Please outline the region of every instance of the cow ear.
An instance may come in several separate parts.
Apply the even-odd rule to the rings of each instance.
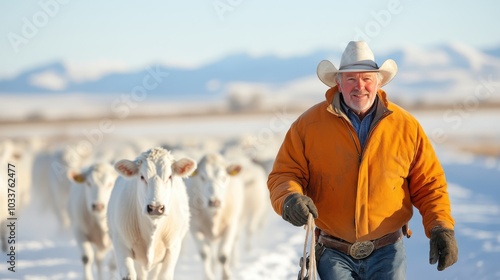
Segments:
[[[78,172],[75,171],[70,169],[67,174],[69,179],[77,183],[83,184],[85,182],[86,178],[85,174]]]
[[[138,164],[136,162],[128,160],[121,160],[114,164],[114,166],[116,171],[121,175],[125,177],[132,177],[138,174],[139,170]]]
[[[197,176],[198,174],[198,169],[196,169],[191,173],[190,177]]]
[[[191,175],[196,170],[197,166],[196,162],[194,160],[186,158],[184,158],[173,162],[172,167],[174,174],[183,177],[187,177]]]
[[[22,158],[22,154],[18,152],[16,152],[12,154],[12,158],[17,161],[21,160]]]
[[[238,175],[241,171],[242,168],[241,165],[237,164],[230,164],[230,165],[226,167],[226,170],[229,175],[232,176]]]

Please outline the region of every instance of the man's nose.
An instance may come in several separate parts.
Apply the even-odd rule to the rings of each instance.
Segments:
[[[356,79],[354,87],[355,90],[359,90],[364,87],[362,80],[360,79]]]
[[[361,78],[360,78],[356,80],[356,86],[355,84],[356,89],[361,90],[359,89],[364,89],[366,84],[366,82]]]

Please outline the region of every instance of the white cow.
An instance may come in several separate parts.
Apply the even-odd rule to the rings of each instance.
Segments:
[[[262,229],[267,219],[271,212],[271,206],[269,198],[269,191],[267,187],[267,175],[264,168],[246,155],[243,147],[239,145],[233,145],[231,146],[226,146],[223,152],[224,157],[232,162],[236,162],[242,166],[242,169],[240,175],[244,183],[244,205],[240,224],[246,234],[245,239],[246,250],[251,250],[253,240],[257,232]]]
[[[37,210],[48,211],[54,214],[52,204],[57,203],[53,201],[57,198],[53,198],[51,194],[52,192],[50,186],[50,173],[51,165],[53,161],[53,150],[45,149],[37,152],[34,158],[32,168],[32,178],[31,187],[33,195],[31,196],[33,197],[31,202]]]
[[[84,279],[89,280],[93,279],[92,266],[95,260],[98,279],[104,279],[103,268],[103,261],[111,247],[111,241],[108,234],[108,228],[106,216],[107,207],[113,186],[118,175],[111,164],[107,163],[95,163],[82,172],[68,171],[68,177],[73,181],[71,188],[69,197],[68,210],[74,235],[81,254],[81,258],[84,268]]]
[[[5,143],[11,142],[10,146],[11,146],[9,155],[8,162],[14,165],[17,172],[16,185],[16,215],[22,215],[23,210],[30,204],[31,198],[31,185],[32,165],[35,149],[35,147],[32,147],[30,143],[25,140],[16,140],[15,142],[9,139],[2,141]]]
[[[110,233],[121,278],[126,279],[159,279],[173,279],[174,269],[180,252],[182,241],[189,228],[190,217],[187,193],[182,177],[188,177],[196,168],[196,162],[187,158],[177,160],[166,150],[160,147],[155,147],[141,154],[135,161],[121,160],[115,164],[115,168],[122,177],[118,178],[112,191],[107,215]]]
[[[7,240],[7,236],[10,231],[8,227],[9,223],[7,219],[10,217],[16,217],[20,216],[29,203],[30,195],[30,182],[28,181],[31,175],[30,163],[31,159],[31,151],[20,141],[15,142],[10,139],[0,140],[0,168],[5,171],[0,176],[1,187],[0,192],[1,209],[0,212],[0,247],[2,251],[6,252],[13,240]],[[8,211],[9,205],[14,205],[13,212]]]
[[[240,227],[239,224],[242,212],[244,189],[243,181],[237,174],[241,171],[241,166],[237,164],[228,164],[221,155],[213,153],[204,156],[198,164],[198,168],[194,175],[187,180],[188,192],[190,198],[191,220],[191,232],[203,260],[206,279],[215,279],[214,267],[217,263],[216,258],[223,268],[223,279],[231,279],[231,264],[235,263],[234,256]],[[218,250],[211,250],[218,244]]]
[[[45,203],[50,205],[59,222],[63,229],[67,229],[70,224],[68,209],[67,205],[68,203],[71,182],[67,175],[69,170],[77,169],[83,166],[90,156],[90,153],[84,154],[79,153],[73,145],[68,145],[63,148],[52,153],[49,159],[49,163],[44,167],[47,169],[49,182],[50,196],[46,198],[50,200]]]
[[[246,233],[245,244],[247,250],[250,250],[256,234],[259,230],[262,230],[268,217],[271,212],[271,206],[269,198],[269,191],[267,187],[267,176],[263,167],[252,161],[249,158],[243,157],[238,161],[242,166],[241,176],[244,182],[244,207],[242,215],[242,225]]]
[[[1,248],[2,252],[6,252],[8,248],[8,242],[7,237],[8,233],[7,220],[9,217],[7,209],[8,203],[8,199],[13,197],[9,197],[8,192],[8,183],[12,183],[15,178],[9,177],[7,172],[9,160],[14,148],[12,142],[9,140],[0,141],[0,166],[4,171],[0,175],[0,179],[2,183],[2,187],[0,189],[0,201],[2,201],[2,208],[0,211],[0,240]],[[13,191],[17,191],[15,188]]]

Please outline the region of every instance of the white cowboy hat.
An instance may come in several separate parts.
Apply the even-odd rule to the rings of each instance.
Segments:
[[[343,52],[339,69],[336,68],[330,61],[324,60],[320,62],[317,68],[317,74],[320,80],[325,84],[330,87],[336,86],[336,77],[338,73],[353,72],[380,72],[382,75],[381,87],[390,82],[396,74],[398,69],[395,61],[391,59],[386,60],[379,68],[375,61],[373,53],[365,41],[351,41],[347,46]]]

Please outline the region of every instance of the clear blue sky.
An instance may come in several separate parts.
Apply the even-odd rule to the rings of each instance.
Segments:
[[[500,1],[433,1],[429,0],[353,1],[255,0],[147,0],[143,1],[115,0],[96,1],[70,0],[2,0],[0,4],[0,77],[12,75],[34,66],[58,60],[77,63],[89,63],[93,61],[106,60],[123,63],[129,67],[139,67],[157,61],[178,65],[196,65],[208,62],[232,53],[246,52],[256,55],[270,54],[287,55],[301,54],[320,49],[342,49],[348,41],[359,38],[368,39],[371,47],[376,51],[382,51],[406,45],[424,47],[451,42],[461,42],[477,48],[488,48],[500,46],[500,15]]]

